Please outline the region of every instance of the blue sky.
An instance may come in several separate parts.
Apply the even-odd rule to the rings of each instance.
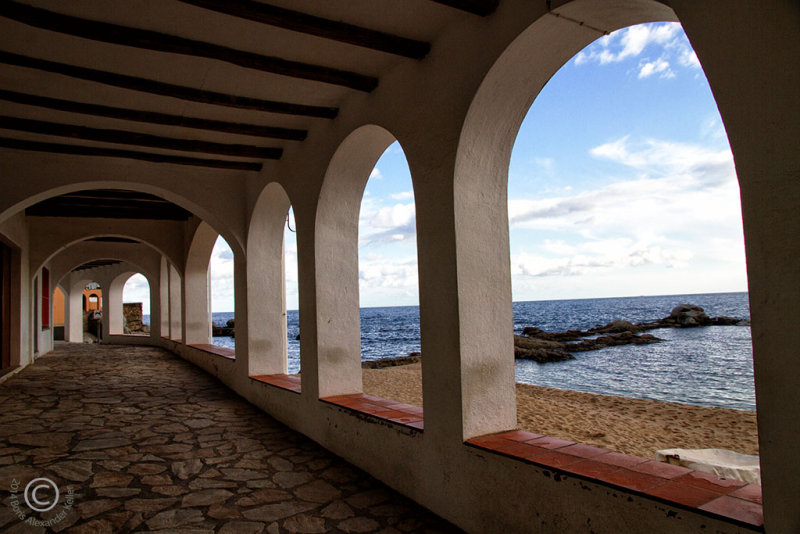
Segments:
[[[659,23],[626,28],[594,42],[562,67],[537,97],[520,129],[509,168],[509,213],[513,297],[514,301],[729,291],[746,291],[746,282],[739,193],[727,138],[705,77],[679,23]],[[362,307],[418,304],[414,203],[410,174],[401,147],[395,142],[379,160],[367,184],[360,214],[359,272]],[[232,260],[222,240],[212,254],[212,310],[232,311]],[[297,309],[296,244],[287,230],[287,302],[289,309]]]

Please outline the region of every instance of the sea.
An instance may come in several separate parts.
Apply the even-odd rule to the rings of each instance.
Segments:
[[[649,345],[627,345],[574,354],[575,360],[542,364],[525,360],[516,360],[516,380],[523,383],[584,392],[755,411],[751,337],[750,326],[714,326],[682,329],[657,329],[648,332],[665,341]],[[730,316],[750,319],[748,293],[701,294],[513,302],[514,332],[520,334],[527,325],[551,332],[579,329],[583,330],[619,319],[635,323],[653,321],[666,317],[675,306],[682,304],[701,305],[709,316]],[[361,308],[362,360],[404,356],[411,352],[420,351],[419,310],[418,306]],[[289,373],[300,371],[298,311],[289,311],[287,317]],[[236,340],[228,337],[214,337],[213,344],[233,348]],[[224,324],[234,313],[214,313],[212,318],[218,324]]]

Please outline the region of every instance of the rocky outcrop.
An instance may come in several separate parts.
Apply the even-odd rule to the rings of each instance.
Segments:
[[[560,338],[579,339],[583,336],[591,336],[591,332],[571,331],[560,333],[549,333],[536,329],[526,329],[528,336],[514,336],[514,342],[515,358],[532,360],[541,363],[570,360],[575,359],[571,353],[602,349],[607,347],[632,344],[642,345],[663,341],[649,334],[639,334],[629,331],[618,332],[596,337],[583,339],[577,342],[567,342],[556,339]]]
[[[386,358],[378,360],[362,361],[361,367],[367,369],[379,369],[418,363],[421,361],[421,352],[412,352],[407,356],[390,358]]]
[[[226,322],[226,326],[219,326],[215,323],[212,322],[212,336],[217,337],[235,337],[235,319],[230,319]]]
[[[514,352],[515,358],[520,359],[532,360],[541,363],[571,360],[576,358],[565,350],[567,344],[538,337],[531,337],[514,335]],[[537,329],[541,333],[547,335],[547,333]]]
[[[642,323],[635,325],[643,330],[647,330],[661,328],[681,328],[705,326],[750,326],[750,321],[747,319],[724,316],[714,317],[709,317],[702,307],[689,304],[684,304],[674,307],[669,316],[663,318],[657,321],[648,323]]]
[[[656,343],[662,340],[650,334],[641,333],[646,331],[661,328],[682,328],[702,326],[750,326],[750,320],[731,317],[709,317],[701,307],[685,303],[674,308],[669,316],[654,322],[634,324],[628,321],[616,320],[604,325],[594,327],[585,331],[577,330],[568,330],[564,332],[547,332],[535,327],[525,327],[521,336],[514,335],[515,358],[532,360],[541,363],[570,360],[575,358],[571,353],[602,349],[607,347],[631,344],[640,345]]]
[[[123,303],[124,331],[125,334],[145,334],[150,332],[150,328],[149,325],[143,323],[142,306],[141,301],[136,303]]]

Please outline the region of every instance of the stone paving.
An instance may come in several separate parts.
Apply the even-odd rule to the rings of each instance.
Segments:
[[[214,378],[168,352],[148,347],[65,344],[0,385],[0,532],[40,532],[97,533],[151,531],[182,533],[348,533],[459,532],[456,528],[247,403]],[[34,512],[24,502],[27,483],[39,477],[51,479],[61,491],[58,505],[50,511]],[[46,506],[53,496],[51,487],[28,493]],[[35,520],[53,524],[36,527]]]

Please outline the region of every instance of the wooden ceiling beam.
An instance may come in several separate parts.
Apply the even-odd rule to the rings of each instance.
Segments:
[[[179,0],[185,3],[232,16],[277,27],[393,54],[413,59],[423,59],[431,49],[429,43],[394,35],[312,15],[251,0]]]
[[[307,135],[307,130],[256,125],[189,117],[155,112],[137,110],[72,101],[4,90],[0,90],[0,100],[73,113],[148,123],[222,132],[261,137],[300,141],[305,139]]]
[[[174,138],[121,130],[105,129],[6,116],[0,116],[0,128],[39,134],[58,136],[111,143],[142,146],[152,148],[181,151],[265,159],[280,159],[282,152],[280,148],[235,144],[229,144],[205,141]]]
[[[31,57],[0,50],[0,63],[43,71],[130,90],[207,104],[273,113],[316,117],[331,119],[337,117],[338,109],[334,107],[304,105],[239,96],[165,83],[157,81],[72,65]]]
[[[137,48],[216,60],[253,70],[342,86],[370,93],[378,84],[378,78],[353,72],[258,54],[200,41],[149,30],[134,28],[61,14],[12,1],[7,0],[0,3],[0,15],[30,26],[91,40]]]
[[[263,167],[261,162],[247,162],[228,160],[207,159],[116,149],[23,140],[19,139],[0,137],[0,148],[7,148],[19,150],[72,155],[121,158],[152,162],[235,170],[254,171],[261,171]]]
[[[432,0],[432,1],[480,16],[487,16],[493,13],[498,6],[500,0]]]
[[[83,241],[96,242],[120,243],[127,244],[139,244],[140,241],[133,239],[121,237],[113,236],[102,236],[98,237],[94,237],[86,239]]]
[[[93,260],[85,263],[73,269],[72,272],[74,272],[91,269],[99,267],[121,264],[123,262],[120,260],[103,259],[101,260]]]

